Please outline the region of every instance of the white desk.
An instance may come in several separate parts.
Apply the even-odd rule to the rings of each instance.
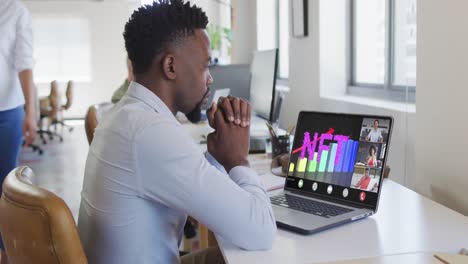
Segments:
[[[271,251],[245,251],[225,241],[220,236],[216,238],[227,263],[315,263],[384,256],[412,253],[428,253],[437,252],[456,253],[462,248],[468,247],[468,218],[454,211],[432,201],[390,180],[384,180],[379,209],[376,215],[371,217],[312,235],[306,236],[279,229]],[[250,156],[254,161],[250,165],[258,171],[264,183],[277,185],[282,179],[266,172],[269,163],[265,155],[258,154]],[[185,125],[194,139],[200,141],[202,135],[209,133],[211,129],[206,124],[196,125]],[[261,121],[255,120],[256,128],[262,129]],[[274,195],[277,191],[270,194]]]
[[[418,252],[437,252],[458,253],[461,247],[468,247],[468,218],[456,212],[430,200],[390,180],[384,180],[379,209],[377,214],[366,219],[308,236],[301,235],[279,229],[272,249],[268,251],[248,251],[242,250],[218,237],[217,239],[227,263],[316,263],[369,257],[373,257]]]

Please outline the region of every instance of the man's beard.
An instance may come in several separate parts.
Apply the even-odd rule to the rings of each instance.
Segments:
[[[201,121],[201,106],[199,103],[195,109],[190,112],[186,114],[187,119],[191,122],[193,123],[197,123]]]
[[[202,99],[191,112],[187,113],[186,116],[189,121],[193,123],[197,123],[201,121],[202,117],[201,110],[204,105],[203,102],[207,96],[210,92],[210,88],[208,88]]]

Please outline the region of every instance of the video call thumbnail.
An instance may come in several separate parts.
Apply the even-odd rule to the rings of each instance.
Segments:
[[[292,176],[318,182],[337,185],[345,187],[373,192],[377,192],[379,186],[383,168],[383,163],[388,139],[390,120],[365,118],[361,120],[359,130],[359,135],[354,138],[337,132],[342,131],[346,131],[350,128],[334,127],[322,127],[316,130],[321,132],[308,131],[304,130],[303,135],[302,142],[296,143],[292,152],[288,176]]]
[[[369,118],[365,118],[362,125],[360,137],[360,141],[365,141],[377,143],[383,143],[388,141],[388,135],[390,120],[373,119]]]

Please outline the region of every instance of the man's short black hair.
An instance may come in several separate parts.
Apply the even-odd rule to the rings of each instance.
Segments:
[[[191,6],[190,2],[184,3],[184,0],[155,0],[152,5],[145,5],[134,11],[129,20],[126,24],[123,35],[128,56],[132,62],[134,73],[144,73],[149,70],[154,57],[162,52],[169,47],[178,44],[186,37],[194,35],[196,29],[205,29],[208,23],[208,19],[204,11],[195,5]]]

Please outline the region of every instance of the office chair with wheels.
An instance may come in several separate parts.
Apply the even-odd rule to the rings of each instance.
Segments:
[[[42,155],[44,151],[43,150],[39,145],[32,143],[27,146],[27,147],[31,148],[33,152],[38,152],[39,155]],[[24,139],[22,145],[25,146],[26,142],[25,143]]]
[[[3,191],[0,201],[0,227],[9,263],[14,264],[28,264],[32,263],[39,264],[85,264],[87,261],[74,220],[69,209],[63,200],[54,194],[32,184],[33,172],[29,167],[23,166],[15,169],[7,176],[3,184]]]
[[[112,103],[105,102],[105,103],[96,104],[89,107],[87,112],[85,116],[85,130],[89,145],[91,143],[94,136],[94,131],[97,126],[99,121],[104,113],[108,111],[113,107]]]
[[[63,111],[69,110],[72,105],[73,101],[73,85],[74,87],[73,81],[70,80],[67,84],[66,93],[65,91],[66,99],[66,103],[60,107],[57,116],[52,120],[52,124],[56,130],[57,125],[61,125],[63,129],[65,127],[70,131],[68,132],[72,132],[74,128],[71,126],[65,124],[63,116]]]
[[[39,103],[40,113],[39,126],[38,124],[39,129],[37,132],[43,143],[44,144],[48,143],[47,142],[44,135],[48,136],[49,140],[53,140],[56,136],[62,143],[64,138],[55,131],[51,131],[50,127],[54,119],[56,121],[60,106],[60,97],[56,81],[51,82],[51,88],[49,96],[45,98],[40,99]],[[46,129],[44,129],[44,120],[47,120]]]

